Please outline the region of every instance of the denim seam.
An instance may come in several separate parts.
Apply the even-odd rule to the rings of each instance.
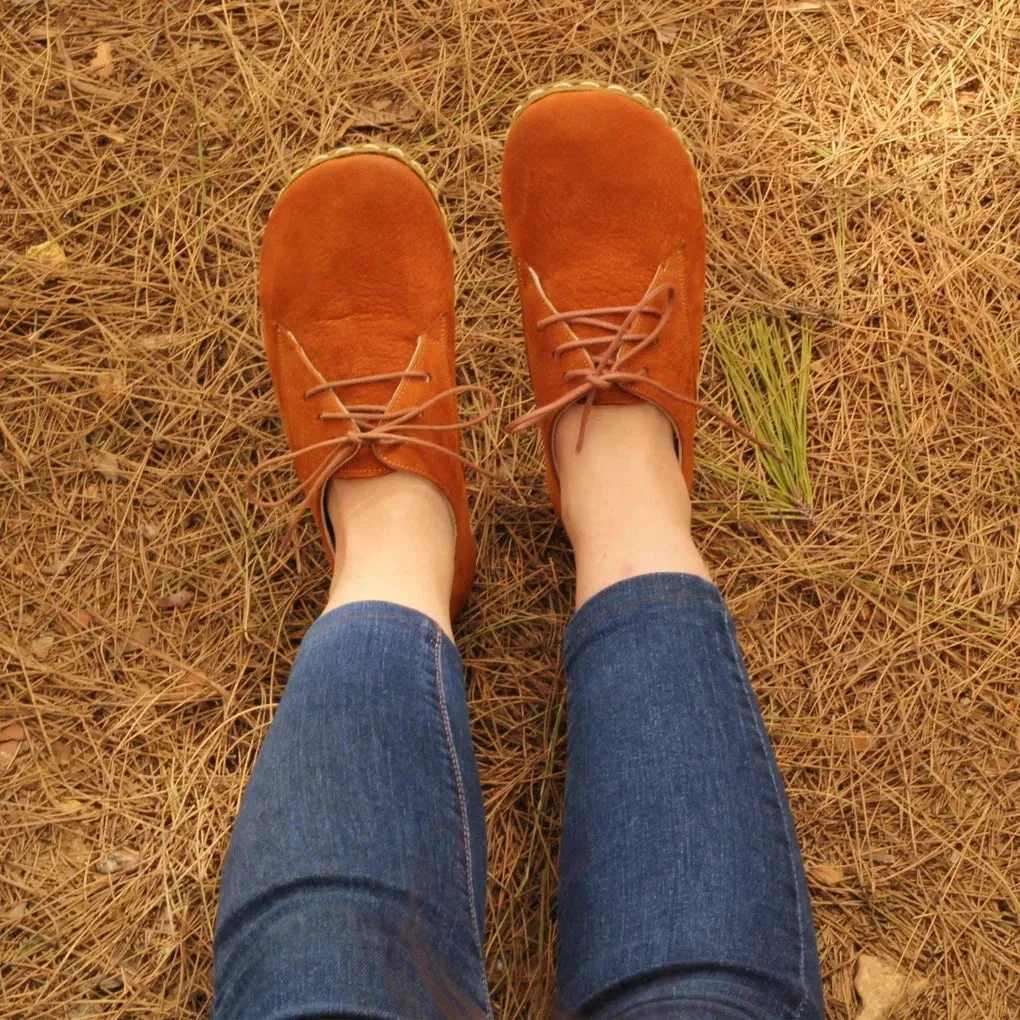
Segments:
[[[466,800],[462,777],[453,739],[442,678],[440,654],[443,633],[437,625],[436,630],[434,663],[436,685],[445,736],[459,804],[459,815],[464,851],[464,866],[469,914],[475,946],[483,978],[485,970],[480,927],[474,900],[473,879],[473,872],[471,860],[471,842],[468,828]],[[487,991],[483,988],[485,999],[485,1016],[491,1020],[493,1016],[490,1000]]]
[[[710,594],[687,594],[671,593],[665,595],[653,596],[626,602],[603,610],[574,634],[568,634],[567,639],[571,648],[578,642],[597,624],[606,618],[624,610],[647,604],[683,600],[705,601],[718,604],[719,596]]]
[[[806,940],[803,928],[803,915],[800,884],[797,880],[794,849],[791,845],[788,821],[782,814],[783,795],[776,785],[778,764],[769,769],[775,805],[779,808],[782,823],[781,828],[786,848],[787,860],[791,863],[793,889],[795,898],[799,947],[799,978],[801,1001],[791,1020],[796,1020],[803,1016],[808,1000],[806,977]],[[725,632],[734,664],[738,667],[738,672],[744,673],[744,681],[741,685],[746,709],[749,709],[752,720],[757,706],[752,701],[753,696],[749,681],[746,677],[746,670],[739,669],[741,658],[736,642],[732,626],[725,625]],[[765,745],[764,721],[761,726],[754,725],[760,748],[768,764],[771,750]]]

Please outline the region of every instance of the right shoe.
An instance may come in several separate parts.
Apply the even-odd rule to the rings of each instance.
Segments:
[[[705,275],[705,233],[696,173],[680,137],[662,114],[641,97],[616,87],[566,83],[533,93],[515,115],[506,140],[502,174],[502,203],[521,297],[529,365],[538,407],[513,423],[511,431],[538,423],[546,447],[548,489],[557,512],[561,501],[552,440],[562,411],[576,403],[604,405],[647,402],[659,408],[673,425],[688,489],[692,482],[696,400]]]
[[[369,479],[398,470],[414,473],[433,483],[447,499],[457,534],[451,616],[463,607],[474,576],[475,554],[458,431],[480,421],[492,411],[496,399],[484,387],[456,385],[454,358],[454,290],[451,242],[440,207],[423,172],[396,149],[369,146],[344,150],[320,160],[291,180],[272,209],[263,239],[259,283],[264,339],[280,413],[291,451],[259,465],[256,476],[292,459],[301,484],[283,499],[260,504],[272,507],[304,493],[294,521],[310,507],[332,566],[336,549],[324,501],[330,479]],[[489,407],[472,420],[459,421],[457,395],[469,391],[485,394]]]

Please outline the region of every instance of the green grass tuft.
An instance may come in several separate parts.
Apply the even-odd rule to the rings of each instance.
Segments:
[[[762,450],[756,451],[767,481],[761,489],[763,508],[771,506],[778,516],[789,516],[791,512],[809,518],[812,513],[812,489],[807,459],[807,410],[810,380],[811,332],[802,326],[794,332],[786,322],[758,311],[735,323],[708,323],[708,333],[728,385],[737,419],[776,450],[775,455]]]

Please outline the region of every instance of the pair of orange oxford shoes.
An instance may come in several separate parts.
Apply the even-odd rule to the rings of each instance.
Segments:
[[[270,214],[263,242],[259,281],[265,346],[290,452],[262,466],[293,458],[304,497],[298,511],[310,506],[332,562],[334,550],[325,508],[325,489],[330,478],[366,478],[404,469],[434,482],[450,503],[457,528],[452,614],[456,616],[467,596],[474,573],[475,547],[469,521],[459,431],[492,412],[496,400],[488,389],[456,385],[453,262],[449,235],[434,190],[420,168],[395,149],[364,145],[327,155],[291,180]],[[559,414],[572,404],[653,402],[674,424],[687,482],[691,482],[705,266],[704,224],[696,174],[680,137],[662,112],[623,88],[558,84],[532,94],[515,114],[505,143],[501,198],[517,275],[536,408],[510,427],[540,424],[545,445],[550,496],[560,507],[552,440]],[[458,394],[480,391],[487,406],[471,421],[458,419]]]

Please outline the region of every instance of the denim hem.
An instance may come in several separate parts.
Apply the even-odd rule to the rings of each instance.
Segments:
[[[319,628],[343,621],[358,619],[373,619],[388,620],[422,632],[422,636],[431,643],[437,630],[441,637],[440,643],[446,651],[451,651],[459,657],[456,646],[437,621],[421,611],[403,605],[382,600],[364,600],[341,605],[322,614],[309,626],[306,636]]]
[[[565,658],[569,658],[590,630],[607,617],[641,604],[680,600],[695,600],[715,603],[722,612],[728,616],[724,600],[716,585],[696,575],[671,572],[659,572],[640,575],[612,584],[587,600],[574,615],[567,626],[563,640]]]

